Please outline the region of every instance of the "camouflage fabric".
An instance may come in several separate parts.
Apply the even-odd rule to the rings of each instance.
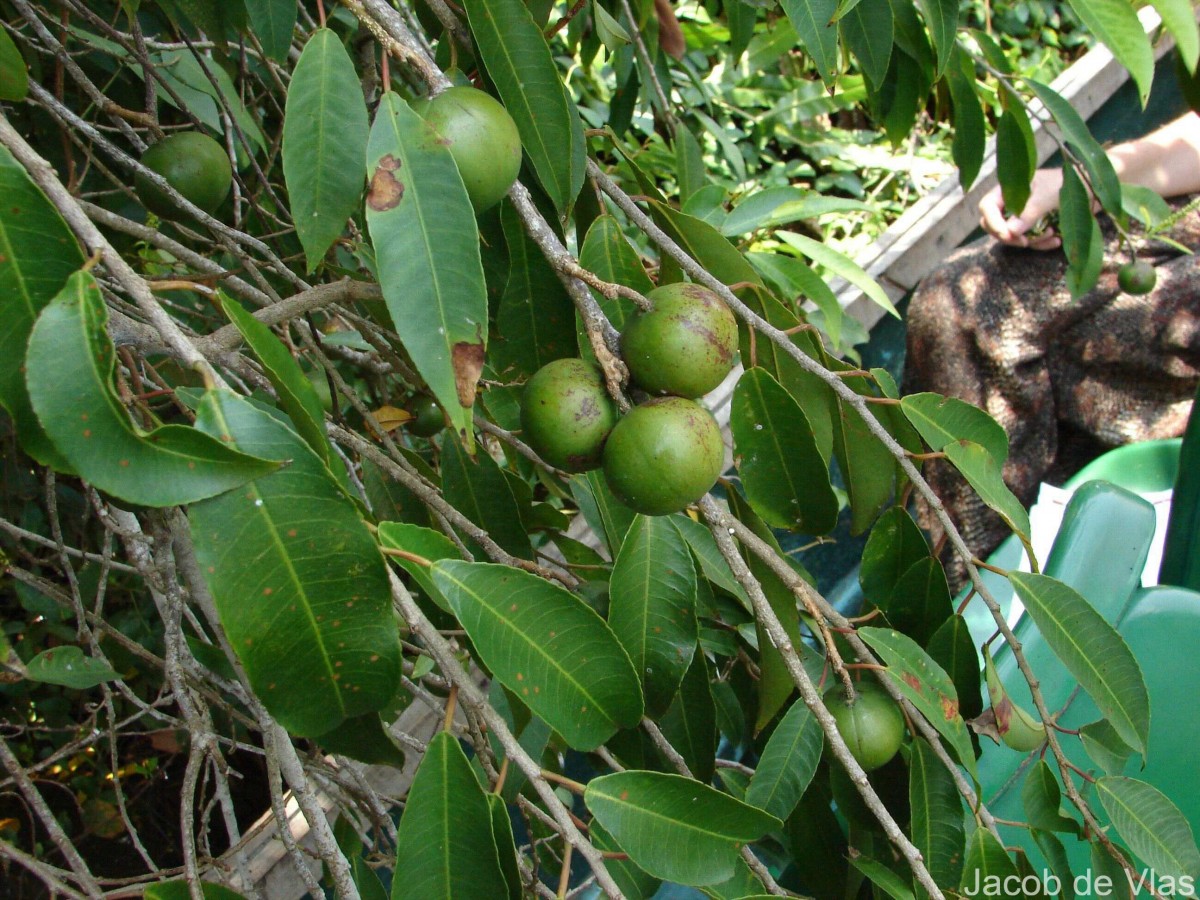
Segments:
[[[1124,443],[1182,435],[1200,376],[1200,259],[1156,241],[1139,254],[1156,266],[1157,287],[1148,295],[1132,296],[1118,291],[1115,272],[1128,257],[1115,238],[1115,229],[1105,224],[1105,266],[1096,290],[1073,301],[1064,282],[1064,254],[1011,248],[988,238],[958,250],[913,293],[908,312],[905,392],[928,391],[962,398],[988,411],[1009,432],[1010,454],[1004,469],[1004,479],[1026,507],[1034,501],[1041,481],[1056,485],[1101,451]],[[976,557],[985,558],[1008,533],[1000,518],[981,504],[947,463],[926,463],[925,474]],[[1171,229],[1171,239],[1200,251],[1200,212],[1191,211]],[[917,517],[936,542],[944,535],[926,504],[918,500]],[[964,582],[962,566],[943,555],[953,590]]]

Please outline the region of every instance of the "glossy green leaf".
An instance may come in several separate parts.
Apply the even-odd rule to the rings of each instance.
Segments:
[[[682,248],[712,276],[725,284],[735,284],[739,282],[761,284],[761,279],[739,250],[718,229],[701,219],[676,210],[667,203],[652,200],[650,208],[656,223]]]
[[[608,487],[601,472],[596,469],[570,479],[572,495],[592,529],[603,538],[610,553],[614,558],[636,514],[617,499]]]
[[[689,129],[681,123],[677,123],[674,135],[675,172],[679,187],[679,200],[681,204],[686,202],[695,192],[708,183],[708,177],[705,169],[701,147]]]
[[[381,545],[386,548],[396,549],[432,562],[442,559],[460,559],[461,555],[455,543],[442,532],[415,524],[387,521],[379,523],[377,532]],[[438,606],[447,612],[451,612],[449,604],[434,585],[429,566],[401,556],[393,556],[394,561],[408,572],[430,599]]]
[[[293,0],[244,0],[250,28],[261,44],[265,53],[273,59],[282,63],[287,60],[297,19],[297,7]],[[293,73],[293,86],[300,63]]]
[[[637,865],[655,877],[687,885],[712,885],[726,880],[734,874],[740,846],[782,826],[780,820],[694,779],[654,772],[630,770],[596,778],[589,782],[583,797],[588,809]]]
[[[376,712],[347,719],[328,732],[314,737],[313,741],[325,751],[338,754],[371,765],[387,765],[399,769],[405,766],[405,754],[387,733],[387,725]]]
[[[1004,482],[1000,468],[991,452],[978,443],[959,440],[947,444],[943,449],[948,459],[963,476],[984,503],[999,514],[1007,524],[1024,542],[1028,542],[1030,531],[1028,513]]]
[[[1081,741],[1090,758],[1108,775],[1119,775],[1124,771],[1127,761],[1134,751],[1124,742],[1111,723],[1106,718],[1082,726],[1079,730]]]
[[[30,404],[24,373],[27,342],[37,316],[83,263],[83,254],[73,234],[57,211],[7,149],[0,146],[0,207],[6,211],[0,219],[0,323],[0,402],[13,419],[19,440],[27,453],[37,461],[60,470],[69,470],[69,466],[47,437]]]
[[[1060,832],[1078,835],[1080,831],[1079,823],[1062,812],[1060,787],[1054,773],[1044,758],[1040,758],[1029,767],[1021,788],[1021,800],[1027,823],[1032,828],[1050,832]]]
[[[131,503],[152,506],[168,506],[187,503],[227,491],[278,468],[279,463],[238,452],[223,442],[185,425],[165,425],[147,433],[137,429],[115,395],[113,380],[116,352],[106,330],[107,310],[92,273],[83,271],[73,274],[57,297],[41,312],[29,338],[25,373],[32,406],[49,438],[75,471],[95,487]]]
[[[1177,50],[1188,71],[1194,71],[1200,56],[1200,32],[1193,8],[1189,0],[1151,0],[1151,4],[1159,14],[1166,29],[1174,39]]]
[[[367,152],[368,192],[365,212],[375,251],[380,284],[395,328],[412,361],[463,439],[472,439],[472,409],[485,352],[488,313],[486,292],[474,211],[451,154],[435,131],[393,92],[382,99],[370,135]]]
[[[369,132],[369,117],[355,68],[339,37],[331,29],[323,28],[315,30],[298,59],[288,89],[282,138],[283,169],[298,239],[304,249],[309,273],[315,270],[335,240],[345,231],[346,220],[358,210],[366,172],[366,151]],[[258,0],[255,6],[273,20],[279,14],[272,0]],[[296,12],[295,3],[290,4],[292,23],[287,25],[285,55],[290,43]]]
[[[540,28],[522,0],[467,0],[464,5],[478,53],[500,97],[517,126],[525,152],[542,186],[561,216],[566,215],[583,185],[586,166],[586,147],[579,113],[564,86],[551,51]]]
[[[433,581],[448,600],[488,669],[511,691],[555,729],[576,749],[592,750],[619,729],[637,725],[644,710],[640,680],[628,656],[606,623],[581,599],[558,586],[523,571],[500,565],[445,560],[433,564]]]
[[[498,854],[498,861],[507,886],[509,900],[521,900],[523,882],[517,860],[514,832],[506,803],[497,794],[489,792],[486,796],[491,816],[493,836]]]
[[[924,739],[914,738],[909,762],[909,793],[912,839],[934,881],[941,886],[958,885],[964,862],[965,835],[962,800],[952,775]]]
[[[745,797],[746,802],[782,819],[789,817],[807,788],[819,763],[824,744],[824,735],[817,720],[802,700],[796,700],[775,728],[761,754]]]
[[[943,623],[926,644],[926,650],[933,661],[948,674],[955,688],[959,702],[961,715],[967,720],[977,717],[983,711],[982,688],[979,664],[979,656],[966,621],[962,615],[955,615]]]
[[[1122,776],[1107,776],[1096,781],[1096,791],[1117,832],[1130,848],[1153,871],[1159,889],[1169,893],[1167,880],[1172,880],[1185,893],[1191,894],[1200,879],[1200,852],[1197,848],[1191,825],[1175,804],[1157,788],[1145,782]]]
[[[782,7],[796,31],[808,55],[826,85],[832,85],[838,66],[837,28],[835,22],[838,0],[783,0]]]
[[[921,11],[935,53],[936,65],[933,77],[935,81],[939,80],[947,67],[956,47],[955,41],[959,12],[959,3],[955,0],[916,0],[918,7]]]
[[[737,598],[744,606],[749,607],[749,601],[742,586],[736,580],[728,563],[722,555],[709,529],[705,526],[684,515],[670,517],[670,520],[680,532],[688,544],[700,566],[700,571],[708,581]]]
[[[1154,56],[1149,38],[1140,24],[1134,6],[1124,0],[1070,0],[1070,6],[1077,14],[1089,32],[1106,45],[1113,55],[1129,71],[1137,87],[1143,107],[1149,95],[1154,75]]]
[[[179,880],[147,884],[142,894],[143,900],[191,900],[191,893],[187,880]],[[205,900],[245,900],[244,895],[218,884],[210,882],[201,882],[201,889]]]
[[[1060,193],[1060,217],[1059,228],[1068,265],[1066,276],[1067,286],[1073,298],[1077,298],[1090,291],[1096,284],[1103,266],[1104,240],[1098,224],[1092,212],[1092,199],[1087,187],[1073,167],[1068,166],[1063,169],[1063,184]]]
[[[1035,163],[1031,159],[1033,149],[1028,117],[1023,108],[1011,108],[1005,107],[995,125],[997,173],[1002,192],[1003,202],[1007,210],[1023,210],[1028,200]]]
[[[1071,587],[1047,576],[1010,571],[1009,579],[1043,638],[1129,747],[1144,755],[1149,735],[1150,711],[1148,691],[1138,662],[1117,630],[1100,615],[1087,600]]]
[[[755,367],[745,371],[738,381],[733,395],[729,422],[734,444],[735,460],[746,496],[757,513],[771,526],[821,535],[833,528],[838,515],[838,502],[829,480],[827,464],[817,448],[811,427],[803,411],[786,390],[764,369]]]
[[[253,453],[291,460],[290,465],[243,487],[189,507],[189,518],[197,556],[231,646],[240,659],[253,689],[276,719],[293,734],[307,736],[329,733],[343,720],[382,709],[395,696],[401,675],[400,644],[392,609],[390,586],[384,561],[354,502],[339,488],[322,461],[297,434],[271,414],[228,392],[213,392],[201,404],[196,427],[215,438],[229,437],[235,445]]]
[[[940,451],[953,441],[964,440],[972,441],[984,447],[998,464],[1002,465],[1008,457],[1008,437],[1002,426],[983,410],[962,400],[933,393],[919,393],[901,397],[901,409],[932,451]]]
[[[1027,83],[1053,117],[1061,132],[1062,137],[1078,159],[1082,161],[1088,172],[1091,188],[1104,207],[1115,214],[1121,210],[1121,186],[1112,163],[1102,146],[1092,135],[1085,121],[1068,101],[1050,87],[1030,78]]]
[[[874,85],[881,85],[885,80],[893,50],[894,36],[894,18],[891,5],[887,0],[862,0],[840,16],[838,25],[840,38],[857,60],[869,82]]]
[[[609,625],[629,655],[634,667],[642,676],[647,713],[653,717],[661,715],[670,704],[691,662],[699,638],[695,607],[697,587],[696,574],[688,545],[669,518],[638,515],[626,535],[614,563],[610,581]]]
[[[617,855],[605,860],[606,867],[623,894],[629,898],[652,898],[660,887],[661,881],[647,873],[625,856],[615,840],[598,821],[594,820],[590,823],[588,835],[593,845],[603,852]]]
[[[913,564],[898,580],[884,606],[888,622],[922,646],[926,645],[938,628],[953,615],[954,609],[944,570],[940,562],[932,557],[927,557]]]
[[[120,674],[102,660],[85,654],[81,648],[71,643],[40,652],[26,663],[25,677],[32,681],[63,686],[76,689],[86,689],[119,678]]]
[[[894,506],[883,513],[872,528],[862,553],[859,580],[865,599],[876,606],[884,606],[901,577],[915,564],[930,555],[930,547],[924,534],[907,510],[899,506]]]
[[[0,100],[18,102],[23,101],[28,93],[29,80],[24,58],[6,31],[0,28]]]
[[[262,365],[265,373],[275,389],[281,407],[288,415],[297,431],[315,453],[328,463],[330,456],[330,446],[324,430],[324,413],[320,398],[298,363],[279,338],[265,325],[231,298],[224,297],[222,307]]]
[[[533,554],[528,535],[523,525],[518,502],[508,480],[494,459],[486,453],[479,453],[472,459],[457,440],[448,439],[443,442],[441,471],[443,493],[447,501],[488,533],[493,540],[509,553],[522,558],[531,558]]]
[[[853,855],[850,859],[850,864],[865,876],[877,888],[893,900],[912,900],[915,896],[909,883],[894,871],[882,863],[868,856],[860,855]]]
[[[906,636],[890,629],[874,627],[860,627],[857,632],[887,666],[887,675],[900,691],[943,737],[974,779],[978,781],[976,762],[970,738],[959,708],[959,702],[953,683],[945,672],[922,648]]]
[[[870,299],[880,307],[898,319],[899,314],[891,300],[883,290],[859,265],[847,256],[811,238],[792,232],[779,232],[777,236],[804,256],[824,268],[831,274],[839,276],[860,289]]]
[[[710,687],[710,672],[704,653],[694,653],[690,665],[670,706],[660,720],[660,726],[666,739],[681,753],[693,777],[705,783],[711,782],[714,774],[718,738],[715,703]]]
[[[431,741],[410,788],[397,831],[397,850],[391,897],[395,900],[497,900],[510,894],[499,860],[489,802],[456,737],[442,730]]]
[[[976,92],[975,67],[973,59],[959,47],[955,47],[954,53],[946,72],[946,80],[950,91],[953,110],[954,134],[952,142],[952,156],[959,171],[959,182],[965,193],[974,184],[982,165],[986,147],[986,125],[982,105]]]
[[[1055,835],[1048,832],[1032,829],[1031,834],[1035,843],[1050,867],[1050,872],[1058,878],[1062,886],[1060,900],[1075,900],[1074,877],[1066,850],[1061,840]]]
[[[577,356],[577,349],[574,307],[557,273],[528,236],[519,215],[511,203],[502,203],[500,213],[509,256],[508,278],[501,298],[490,348],[490,362],[496,371],[511,379],[529,376],[554,359]]]
[[[980,895],[985,888],[976,886],[992,885],[1002,886],[1006,878],[1019,879],[1019,874],[1016,865],[1002,844],[986,828],[980,827],[973,832],[967,843],[967,857],[963,867],[961,885],[964,893],[977,891]],[[999,887],[993,887],[992,891],[997,891]]]
[[[833,436],[833,452],[843,476],[850,503],[852,533],[857,534],[870,527],[884,508],[892,502],[896,491],[896,463],[888,450],[869,429],[866,423],[856,410],[838,397]]]
[[[858,200],[829,196],[814,191],[788,186],[767,187],[748,195],[738,202],[721,224],[720,231],[729,238],[744,235],[760,229],[771,228],[805,219],[815,219],[823,215],[853,211],[869,211],[869,205]]]

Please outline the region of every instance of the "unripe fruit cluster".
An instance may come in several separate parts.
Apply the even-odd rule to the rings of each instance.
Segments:
[[[543,367],[527,382],[522,401],[522,427],[525,440],[549,463],[570,472],[586,471],[602,465],[606,482],[616,497],[635,511],[649,516],[675,513],[701,498],[716,483],[724,464],[724,445],[720,429],[712,415],[695,400],[721,383],[731,370],[737,349],[737,324],[731,311],[714,293],[698,285],[677,284],[660,287],[647,294],[654,307],[635,316],[621,336],[621,351],[636,386],[655,396],[619,417],[598,367],[577,359],[560,359]]]

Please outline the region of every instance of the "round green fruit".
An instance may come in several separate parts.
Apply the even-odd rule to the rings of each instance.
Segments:
[[[228,195],[232,184],[232,169],[228,155],[216,140],[203,132],[179,132],[170,135],[147,149],[141,159],[142,164],[164,178],[176,191],[193,204],[209,214],[214,213]],[[145,208],[163,218],[178,218],[183,212],[173,203],[169,195],[155,184],[144,173],[135,174],[135,188]]]
[[[559,359],[544,365],[525,384],[521,402],[521,424],[524,440],[549,464],[570,472],[581,472],[596,468],[600,463],[603,447],[618,418],[616,408],[606,389],[601,372],[597,367],[580,359]]]
[[[607,484],[616,497],[633,510],[644,515],[664,515],[679,511],[701,498],[712,488],[723,469],[725,450],[720,429],[712,414],[692,400],[679,397],[653,398],[634,408],[615,425],[604,448],[603,469]]]
[[[454,159],[476,212],[488,209],[505,196],[519,174],[522,156],[520,137],[514,121],[502,105],[491,96],[473,87],[455,86],[447,89],[430,100],[417,100],[412,105],[413,109],[434,127],[444,140]]]
[[[905,721],[902,712],[890,695],[877,682],[860,682],[855,685],[858,693],[853,703],[847,701],[843,684],[839,683],[827,690],[823,698],[825,705],[834,718],[839,732],[854,757],[865,771],[872,771],[886,764],[899,751],[905,731]]]
[[[433,398],[427,394],[421,393],[413,396],[408,405],[408,411],[414,416],[405,426],[410,433],[422,437],[431,437],[439,433],[445,428],[446,422],[442,409]]]
[[[635,383],[649,393],[674,395],[690,398],[700,397],[717,387],[731,371],[738,348],[738,326],[732,311],[714,292],[698,284],[677,283],[654,288],[646,297],[655,305],[652,310],[638,313],[627,325],[621,337],[621,353]]]
[[[1153,265],[1144,260],[1137,260],[1120,266],[1117,276],[1119,286],[1123,292],[1133,295],[1141,295],[1146,294],[1153,290],[1157,281],[1157,274]]]

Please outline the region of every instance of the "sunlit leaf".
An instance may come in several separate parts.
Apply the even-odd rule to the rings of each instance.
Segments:
[[[26,665],[25,677],[32,681],[59,685],[76,689],[86,689],[119,678],[120,674],[104,661],[95,657],[85,655],[82,649],[75,645],[67,644],[43,651],[32,658]]]

